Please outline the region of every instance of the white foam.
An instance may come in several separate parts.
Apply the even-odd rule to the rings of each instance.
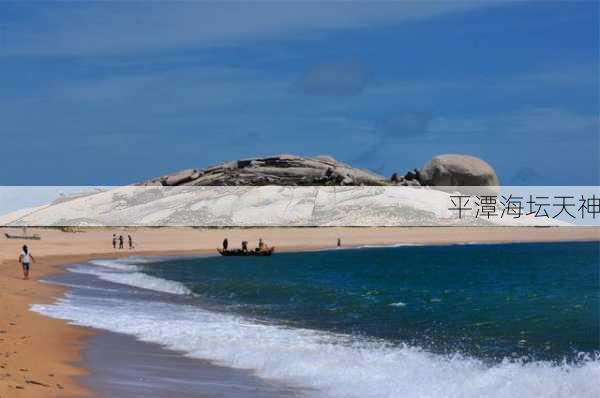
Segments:
[[[114,260],[92,260],[88,263],[95,265],[108,268],[121,270],[128,271],[134,271],[140,269],[137,265],[121,260],[116,259]]]
[[[378,342],[354,340],[347,336],[259,323],[242,317],[208,311],[198,307],[159,302],[139,302],[111,299],[79,300],[75,297],[65,297],[53,305],[35,305],[32,310],[57,318],[69,320],[73,323],[132,335],[143,341],[158,343],[168,348],[183,352],[192,357],[208,359],[225,366],[252,370],[260,377],[315,389],[315,396],[354,398],[428,397],[495,398],[531,397],[597,397],[600,390],[600,359],[593,358],[578,366],[564,364],[559,366],[544,362],[523,363],[507,361],[492,367],[477,360],[460,356],[446,357],[435,355],[414,347],[394,347]]]
[[[389,306],[398,307],[405,307],[406,305],[406,303],[400,301],[398,302],[394,302],[389,304]]]
[[[165,293],[180,295],[189,295],[193,293],[182,283],[155,277],[146,274],[140,271],[140,266],[129,262],[133,260],[93,260],[90,263],[98,267],[87,265],[83,265],[71,268],[70,271],[77,273],[94,275],[103,280],[107,281]]]
[[[424,244],[416,243],[395,243],[391,244],[387,244],[375,245],[375,244],[348,246],[334,247],[330,247],[315,249],[305,250],[308,252],[318,252],[339,251],[358,250],[374,248],[388,248],[409,247],[413,247],[424,246]]]
[[[423,244],[417,243],[394,243],[392,244],[384,244],[378,245],[372,244],[356,246],[356,248],[360,249],[365,248],[389,248],[406,247],[423,246]]]

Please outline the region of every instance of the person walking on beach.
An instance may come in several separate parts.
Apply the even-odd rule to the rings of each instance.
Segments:
[[[124,239],[122,235],[119,235],[119,249],[123,249],[124,247]]]
[[[228,240],[229,239],[225,238],[222,243],[223,250],[226,251],[228,248]]]
[[[30,254],[27,245],[23,245],[22,250],[19,256],[19,261],[22,265],[24,277],[24,281],[25,280],[29,279],[30,261],[31,260],[36,261],[34,257]]]
[[[113,249],[116,249],[117,239],[116,234],[113,234],[112,241]]]
[[[132,250],[133,248],[133,241],[131,235],[128,234],[128,241],[129,249]]]

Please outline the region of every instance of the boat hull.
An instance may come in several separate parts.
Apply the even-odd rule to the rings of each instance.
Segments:
[[[271,256],[275,249],[276,248],[272,247],[267,250],[261,251],[243,251],[239,249],[233,250],[229,250],[217,249],[218,252],[223,256]]]
[[[37,235],[29,236],[25,236],[11,235],[7,233],[3,234],[5,235],[7,239],[16,239],[35,240],[40,240],[41,238],[41,237]]]

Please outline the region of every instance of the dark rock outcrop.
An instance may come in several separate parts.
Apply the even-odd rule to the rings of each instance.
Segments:
[[[421,186],[419,179],[420,175],[420,171],[418,169],[414,169],[409,171],[403,176],[402,176],[397,173],[393,173],[390,179],[390,184],[400,186]]]
[[[405,174],[404,178],[409,181],[416,180],[418,181],[420,177],[420,172],[418,169],[414,169],[414,170],[409,171]]]
[[[271,185],[294,186],[336,186],[340,185],[355,186],[363,185],[370,186],[389,185],[383,177],[366,170],[351,167],[328,156],[304,157],[285,154],[271,157],[253,158],[223,163],[202,170],[190,169],[152,179],[141,185],[157,185],[170,186],[187,185],[210,186],[252,186]]]
[[[499,184],[496,174],[492,167],[484,161],[476,157],[466,155],[446,154],[434,157],[424,166],[420,173],[419,180],[422,185],[441,186],[498,186]]]
[[[422,170],[414,169],[404,174],[394,173],[389,180],[367,170],[352,167],[329,156],[304,157],[285,154],[277,156],[245,159],[221,163],[202,170],[192,169],[185,170],[152,179],[140,185],[185,186],[260,186],[269,185],[292,186],[381,186],[386,185],[409,186],[498,186],[498,180],[494,171],[486,162],[475,157],[464,155],[439,155],[429,161]]]

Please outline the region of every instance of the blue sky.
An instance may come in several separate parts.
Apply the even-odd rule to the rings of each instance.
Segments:
[[[502,184],[565,185],[599,185],[599,2],[484,2],[306,3],[270,2],[212,3],[133,2],[123,3],[0,3],[0,163],[0,185],[123,185],[184,168],[199,168],[225,160],[281,153],[308,155],[326,154],[386,176],[420,166],[437,153],[463,153],[482,157],[496,169]]]

